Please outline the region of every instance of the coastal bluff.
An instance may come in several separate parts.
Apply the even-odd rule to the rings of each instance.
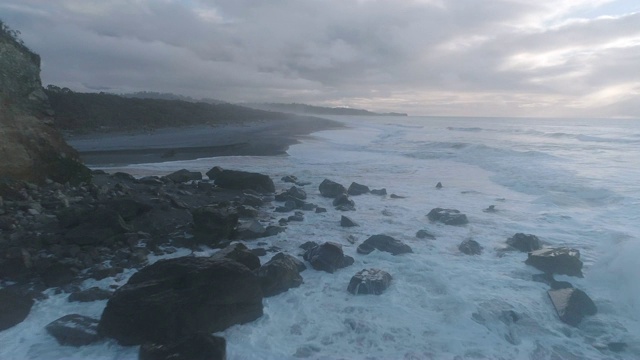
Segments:
[[[43,90],[40,77],[40,57],[28,49],[17,36],[17,32],[10,29],[0,21],[0,181],[13,180],[35,182],[41,182],[48,178],[55,181],[63,183],[68,181],[75,182],[86,180],[90,176],[88,170],[78,162],[78,153],[66,143],[61,134],[54,126],[53,118],[54,113]]]

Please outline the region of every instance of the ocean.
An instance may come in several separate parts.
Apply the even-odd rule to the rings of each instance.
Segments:
[[[398,117],[332,117],[344,123],[347,128],[317,132],[290,148],[287,156],[220,157],[185,161],[135,165],[118,168],[136,175],[166,174],[183,168],[207,172],[212,166],[265,173],[274,178],[279,191],[291,186],[278,180],[289,174],[312,184],[304,187],[311,202],[329,209],[327,213],[306,212],[304,222],[288,224],[287,231],[265,241],[295,255],[303,253],[299,245],[307,241],[341,243],[346,254],[355,257],[355,264],[331,274],[308,269],[302,273],[304,285],[264,300],[264,316],[249,324],[234,326],[219,334],[227,339],[228,359],[632,359],[640,359],[640,125],[640,120]],[[60,346],[43,330],[46,324],[70,312],[99,317],[106,302],[68,303],[64,294],[52,296],[36,304],[26,321],[0,334],[0,359],[137,359],[137,347],[122,347],[111,341],[78,348]],[[598,307],[597,315],[586,317],[577,328],[560,322],[546,293],[548,286],[531,280],[539,271],[524,264],[526,253],[504,251],[506,239],[517,233],[535,234],[548,246],[568,246],[580,250],[585,278],[555,276],[586,292]],[[325,177],[347,186],[353,181],[400,196],[355,195],[356,211],[342,213],[332,208],[330,199],[319,196],[318,185]],[[377,267],[392,274],[392,284],[382,295],[352,295],[346,291],[350,278],[359,270]],[[373,234],[387,234],[411,246],[414,253],[395,256],[377,251],[365,256],[356,253],[357,244]],[[468,215],[469,225],[451,226],[429,222],[426,214],[435,207],[457,209]],[[460,253],[458,245],[471,238],[484,247],[482,255],[471,256]],[[131,271],[115,279],[85,282],[84,287],[124,284]],[[628,344],[620,354],[597,348],[614,341]],[[361,225],[353,228],[341,228],[340,216],[345,214]],[[417,239],[417,230],[428,230],[436,239]],[[189,251],[181,250],[171,256],[189,255]],[[216,250],[207,250],[195,255],[207,255]],[[493,205],[496,212],[482,211]],[[347,240],[350,235],[356,239],[355,245]],[[250,247],[259,247],[253,242],[245,242]],[[271,254],[260,258],[264,264]]]

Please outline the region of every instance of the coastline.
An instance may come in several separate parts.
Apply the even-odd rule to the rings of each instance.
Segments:
[[[298,117],[294,119],[286,119],[257,122],[247,122],[237,125],[206,125],[160,129],[145,133],[96,133],[67,137],[67,142],[79,152],[82,160],[88,166],[118,166],[122,165],[187,160],[210,157],[225,156],[272,156],[285,155],[289,146],[297,144],[300,138],[319,131],[344,127],[344,125],[334,120],[312,117]]]

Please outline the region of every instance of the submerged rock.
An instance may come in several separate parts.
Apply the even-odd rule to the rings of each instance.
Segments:
[[[226,340],[221,337],[208,334],[196,334],[176,341],[165,343],[146,343],[141,346],[139,352],[139,360],[226,360]]]
[[[390,274],[380,269],[363,269],[363,270],[355,274],[351,279],[347,289],[351,293],[356,295],[361,294],[373,294],[378,295],[383,293],[390,285],[392,278]]]
[[[420,239],[435,239],[436,237],[432,234],[426,230],[418,230],[416,234],[416,237]]]
[[[463,253],[469,255],[480,255],[482,252],[483,248],[477,241],[470,239],[468,239],[459,244],[458,249]]]
[[[96,319],[77,314],[68,314],[48,324],[46,327],[47,332],[55,338],[62,345],[76,346],[77,347],[91,344],[98,341],[102,338],[98,333],[97,329],[99,321]]]
[[[582,270],[583,263],[580,259],[580,253],[578,250],[569,248],[562,247],[560,248],[546,248],[530,252],[525,263],[547,273],[563,274],[566,275],[579,277],[583,277]]]
[[[517,233],[505,241],[509,246],[522,252],[529,252],[541,249],[542,247],[541,243],[537,236],[531,234]]]
[[[342,194],[346,194],[347,190],[344,186],[328,179],[324,179],[319,186],[319,190],[322,196],[331,198],[335,198]]]
[[[447,225],[463,225],[469,223],[466,215],[461,213],[459,210],[452,209],[434,208],[428,213],[428,217],[431,221],[435,221],[443,223]]]
[[[99,333],[113,338],[123,345],[133,345],[148,342],[172,342],[202,332],[209,333],[221,331],[235,324],[240,324],[252,321],[262,316],[263,311],[261,286],[256,275],[244,265],[228,259],[215,259],[192,257],[183,257],[167,260],[162,260],[144,268],[132,276],[127,283],[116,291],[113,297],[109,300],[100,320]]]
[[[349,198],[347,194],[342,194],[338,196],[333,200],[332,205],[336,207],[338,209],[344,211],[355,210],[355,202]]]
[[[371,194],[376,195],[383,196],[387,195],[387,191],[386,188],[381,188],[383,189],[374,189],[370,191]]]
[[[579,289],[571,288],[565,288],[567,289],[549,290],[548,293],[549,297],[560,319],[564,322],[572,326],[577,326],[586,315],[595,315],[597,312],[597,307],[588,295]]]
[[[311,248],[305,252],[303,258],[311,264],[314,269],[331,273],[335,272],[338,269],[352,265],[355,261],[352,257],[344,255],[342,248],[342,245],[332,242],[325,242],[324,244]]]
[[[379,235],[374,235],[365,240],[363,243],[358,246],[357,251],[358,253],[366,255],[372,252],[376,249],[380,251],[384,251],[396,255],[407,253],[413,253],[412,249],[407,245],[396,239],[388,235],[378,234]]]
[[[259,268],[256,272],[260,282],[264,296],[267,297],[276,295],[286,291],[291,288],[298,287],[303,283],[303,279],[299,274],[301,264],[303,271],[305,267],[304,264],[294,257],[290,255],[282,253],[278,253],[270,260]]]

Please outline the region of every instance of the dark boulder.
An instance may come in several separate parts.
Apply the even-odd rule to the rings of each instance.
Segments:
[[[537,236],[531,234],[517,233],[511,237],[507,239],[506,243],[511,247],[522,252],[529,252],[541,249],[542,248],[541,243]]]
[[[292,186],[292,187],[284,192],[287,195],[297,199],[304,200],[308,197],[305,191],[295,186]]]
[[[296,176],[292,175],[286,175],[281,178],[281,182],[282,181],[286,183],[296,183],[298,182],[298,178]]]
[[[468,239],[459,244],[458,249],[463,253],[469,255],[480,255],[482,252],[483,248],[477,241],[470,239]]]
[[[370,192],[370,190],[367,186],[353,182],[352,182],[347,191],[348,194],[354,196],[365,194]]]
[[[426,230],[418,230],[416,234],[416,237],[420,239],[435,239],[436,237],[432,234]]]
[[[345,216],[341,216],[340,225],[343,227],[354,227],[359,226],[355,221],[350,218]]]
[[[345,194],[347,190],[343,185],[327,179],[325,178],[319,186],[319,190],[322,196],[331,198],[335,198],[342,194]]]
[[[370,194],[376,195],[383,196],[387,195],[387,191],[386,188],[381,188],[383,189],[374,189],[370,191],[372,193]]]
[[[260,238],[265,235],[266,229],[258,220],[252,219],[253,220],[246,221],[242,223],[237,227],[236,232],[236,239],[248,240]]]
[[[575,249],[560,247],[562,248],[546,248],[530,252],[525,263],[547,273],[563,274],[566,275],[579,277],[583,277],[582,270],[583,263],[580,259],[580,252]]]
[[[169,342],[202,332],[209,333],[221,331],[235,324],[240,324],[252,321],[262,316],[263,312],[262,300],[263,296],[257,276],[245,266],[235,261],[224,259],[220,260],[194,257],[183,257],[167,260],[162,260],[144,268],[132,276],[127,283],[116,291],[113,297],[109,300],[100,320],[99,331],[103,335],[114,338],[123,345],[133,345],[148,342]]]
[[[365,240],[363,243],[358,246],[357,251],[358,253],[366,255],[372,252],[376,249],[380,251],[384,251],[396,255],[407,253],[413,253],[411,247],[392,237],[387,235],[380,234],[374,235]]]
[[[438,189],[441,189],[443,186],[441,182],[438,182],[435,187]]]
[[[549,290],[548,293],[550,299],[561,321],[562,321],[572,326],[577,326],[586,315],[595,315],[597,312],[597,307],[588,295],[579,289],[571,288],[564,288],[566,289]]]
[[[318,246],[319,246],[319,244],[313,241],[308,241],[299,246],[299,248],[300,248],[306,251],[307,251]]]
[[[288,200],[283,204],[285,205],[276,207],[275,211],[278,212],[285,213],[283,212],[288,212],[292,211],[296,209],[296,202],[292,200]]]
[[[30,296],[18,293],[5,288],[0,290],[0,331],[10,328],[22,322],[28,315],[35,301]]]
[[[355,210],[355,202],[349,198],[347,194],[343,194],[339,195],[333,200],[332,205],[337,208],[348,210]]]
[[[275,186],[271,178],[266,175],[257,173],[233,170],[222,170],[214,175],[214,184],[220,187],[230,189],[243,190],[248,189],[256,191],[260,193],[271,193],[275,192]]]
[[[46,262],[37,265],[39,273],[44,283],[48,287],[60,287],[68,284],[75,280],[77,276],[77,270],[70,264],[54,261],[50,263]]]
[[[230,207],[207,206],[198,208],[191,211],[193,217],[194,227],[194,236],[198,241],[214,245],[218,243],[222,240],[229,239],[234,237],[235,229],[238,224],[239,215],[235,209]]]
[[[45,327],[48,333],[54,337],[60,345],[77,346],[75,347],[82,346],[97,342],[102,338],[98,333],[97,329],[99,321],[96,319],[77,314],[68,314],[50,323]]]
[[[303,258],[311,264],[314,269],[331,273],[333,273],[338,269],[352,265],[355,261],[352,257],[344,255],[342,248],[342,245],[332,242],[325,242],[324,244],[311,248],[305,252]]]
[[[222,173],[223,169],[219,166],[216,166],[214,167],[205,173],[210,180],[215,180],[216,176]]]
[[[390,197],[392,199],[403,199],[407,198],[405,196],[401,196],[396,194],[391,194]]]
[[[105,202],[104,204],[106,208],[113,210],[119,214],[125,221],[129,221],[149,211],[154,207],[149,204],[138,200],[133,197],[129,196],[123,196]]]
[[[361,294],[373,294],[378,295],[383,293],[390,285],[392,278],[390,274],[382,270],[376,269],[363,269],[363,270],[355,274],[351,279],[347,289],[351,293],[356,295]]]
[[[260,282],[264,296],[267,297],[276,295],[286,291],[291,288],[300,286],[303,282],[303,280],[299,273],[299,260],[290,255],[282,253],[278,253],[270,260],[259,268],[256,272]]]
[[[251,194],[244,194],[242,195],[241,204],[246,205],[254,207],[259,207],[263,205],[264,204],[264,200],[259,196]]]
[[[319,206],[315,208],[315,212],[318,213],[326,213],[327,211],[327,209],[322,207],[319,207]]]
[[[78,225],[67,231],[64,235],[65,240],[70,243],[80,245],[97,245],[118,235],[133,231],[132,228],[126,224],[124,220],[117,211],[110,209],[97,209],[81,215],[78,221]]]
[[[427,215],[429,220],[443,223],[447,225],[463,225],[469,223],[466,215],[461,213],[457,210],[453,209],[433,208]]]
[[[254,252],[247,248],[244,244],[240,243],[236,243],[229,245],[213,254],[209,259],[216,260],[221,260],[225,259],[234,261],[244,265],[251,270],[255,270],[259,268],[261,264],[259,258]]]
[[[146,343],[141,346],[139,352],[139,360],[226,360],[226,340],[221,337],[208,334],[195,334],[176,341],[165,343]]]
[[[163,177],[175,183],[182,183],[190,181],[195,181],[202,180],[202,174],[199,172],[193,172],[185,169],[181,169]]]
[[[113,292],[108,290],[102,289],[97,287],[93,287],[88,289],[72,293],[68,298],[68,301],[73,302],[91,302],[101,300],[106,300],[110,298],[113,294]]]

